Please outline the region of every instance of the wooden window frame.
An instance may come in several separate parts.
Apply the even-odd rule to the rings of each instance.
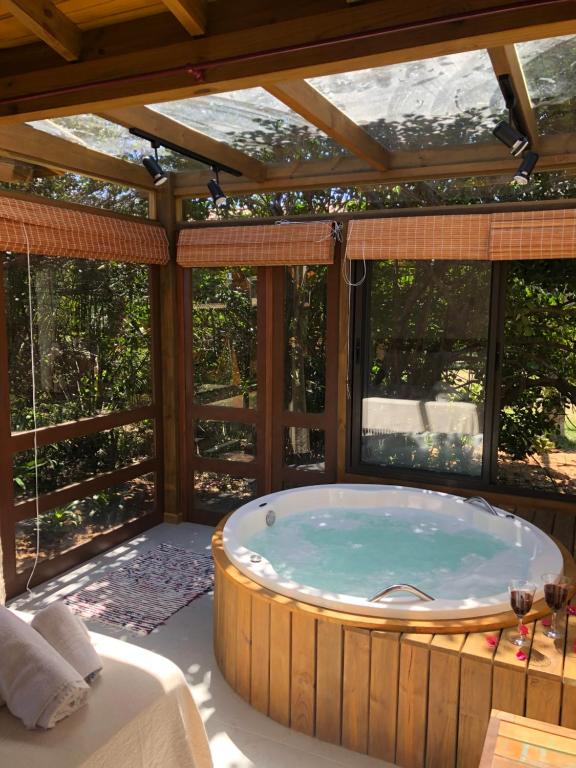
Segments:
[[[155,473],[155,486],[153,510],[141,517],[95,535],[90,541],[38,562],[32,585],[38,584],[59,574],[161,522],[163,517],[164,482],[163,475],[162,378],[160,367],[159,301],[159,266],[143,265],[148,269],[150,303],[151,341],[152,401],[150,405],[108,413],[38,428],[36,434],[38,446],[89,435],[144,420],[152,420],[154,427],[154,452],[152,457],[105,473],[98,474],[39,496],[38,504],[40,513],[146,474]],[[20,521],[35,516],[36,506],[34,498],[15,501],[13,490],[13,458],[16,453],[34,448],[34,430],[12,432],[10,402],[10,380],[8,362],[6,300],[5,292],[4,265],[0,260],[0,465],[3,469],[0,479],[0,528],[4,557],[4,574],[7,596],[11,597],[22,592],[27,584],[30,568],[17,572],[15,546],[15,526]]]

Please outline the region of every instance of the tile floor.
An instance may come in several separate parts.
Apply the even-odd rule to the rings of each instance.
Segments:
[[[184,672],[203,717],[212,751],[215,768],[343,768],[386,768],[389,764],[351,752],[292,731],[278,724],[254,710],[232,691],[223,679],[216,665],[212,650],[212,595],[206,595],[173,615],[166,624],[145,637],[94,622],[88,625],[92,630],[122,639],[160,653],[175,662]],[[124,564],[137,554],[163,542],[168,542],[198,551],[209,550],[212,528],[185,523],[177,526],[163,524],[57,578],[35,588],[31,596],[16,598],[10,605],[21,610],[33,612],[57,597],[61,597],[100,577],[107,571]]]

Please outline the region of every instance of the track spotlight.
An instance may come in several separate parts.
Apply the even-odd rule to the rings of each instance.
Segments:
[[[158,160],[157,146],[153,144],[154,152],[154,157],[148,156],[143,157],[142,162],[144,166],[152,178],[155,186],[161,186],[167,181],[167,177],[162,168]]]
[[[529,139],[513,127],[509,123],[502,121],[497,124],[493,131],[493,135],[509,148],[512,155],[515,156],[519,156],[529,145]]]
[[[515,174],[513,180],[516,184],[523,185],[528,184],[532,172],[533,172],[539,158],[539,156],[536,152],[529,151],[524,154],[522,162]]]
[[[214,203],[217,207],[221,207],[225,205],[227,201],[227,198],[221,187],[219,183],[219,175],[216,169],[216,178],[209,181],[207,185],[211,195]]]

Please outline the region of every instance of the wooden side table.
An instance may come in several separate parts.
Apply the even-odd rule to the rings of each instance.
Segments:
[[[576,768],[576,730],[524,717],[493,709],[491,714],[479,768],[509,768],[513,766],[532,768]]]

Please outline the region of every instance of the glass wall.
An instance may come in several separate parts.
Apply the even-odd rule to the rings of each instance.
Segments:
[[[499,422],[497,479],[500,484],[539,493],[548,492],[576,495],[576,260],[552,260],[516,262],[509,265],[505,285],[505,308]]]
[[[369,266],[365,315],[365,339],[363,366],[363,391],[361,409],[361,461],[382,466],[447,472],[474,476],[481,474],[484,424],[484,410],[488,339],[488,315],[490,296],[490,264],[484,263],[409,261],[379,261]]]
[[[152,272],[148,266],[31,255],[29,285],[26,255],[14,253],[0,254],[0,286],[4,293],[0,308],[1,396],[6,409],[2,416],[11,461],[2,476],[0,492],[7,503],[3,513],[11,519],[14,541],[9,547],[8,579],[27,572],[36,554],[36,490],[39,497],[39,563],[56,559],[129,522],[157,518],[156,482],[161,464],[156,445],[156,407],[154,401],[154,370],[152,350]],[[32,405],[34,385],[36,393],[36,432]],[[63,568],[70,566],[70,560],[62,560]],[[34,457],[34,442],[37,446],[37,466]]]
[[[194,401],[199,404],[246,408],[256,408],[257,404],[257,279],[256,270],[249,268],[233,268],[229,269],[194,269],[192,290],[193,312],[192,322],[193,340]]]

